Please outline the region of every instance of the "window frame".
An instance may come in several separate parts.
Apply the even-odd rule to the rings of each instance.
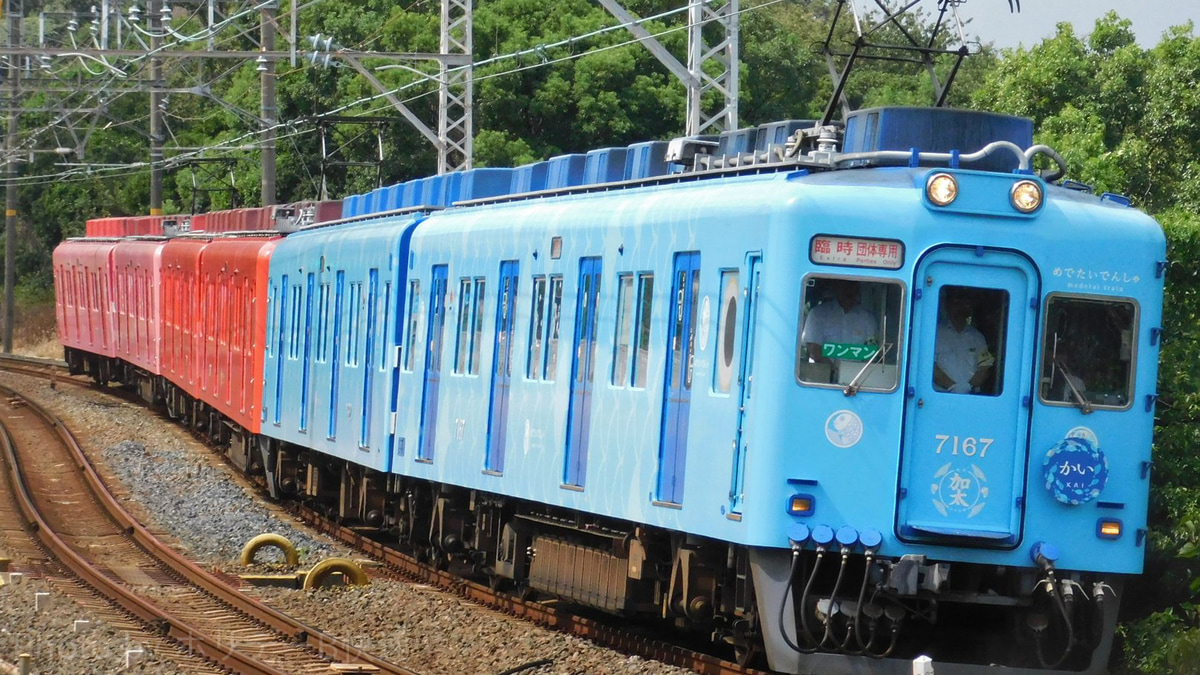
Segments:
[[[454,361],[452,375],[462,375],[467,373],[471,339],[473,334],[472,323],[474,316],[473,295],[474,285],[472,277],[461,277],[459,281],[458,306],[457,317],[458,321],[455,346]]]
[[[810,279],[841,280],[847,281],[895,284],[899,288],[900,294],[898,305],[900,315],[897,327],[896,358],[896,375],[895,382],[891,388],[886,389],[863,386],[858,389],[857,393],[891,394],[901,389],[901,383],[905,376],[904,368],[908,366],[903,360],[905,356],[908,318],[908,285],[903,278],[887,276],[848,275],[818,271],[811,271],[800,278],[798,305],[798,319],[795,330],[795,353],[793,357],[793,380],[800,386],[844,392],[845,385],[829,383],[809,382],[801,379],[799,369],[799,356],[802,346],[800,342],[806,316],[804,310],[805,290]]]
[[[637,275],[631,271],[617,273],[616,279],[616,310],[609,385],[614,388],[624,389],[630,386],[632,379],[631,365],[633,349],[634,321],[637,303],[636,284]],[[622,337],[627,353],[621,357]]]
[[[541,381],[543,372],[543,356],[545,348],[545,321],[547,317],[547,301],[549,285],[549,275],[532,275],[531,290],[531,306],[525,377],[526,381]]]
[[[1045,366],[1046,342],[1050,334],[1047,323],[1049,318],[1050,305],[1053,300],[1062,298],[1114,303],[1123,303],[1131,305],[1133,309],[1131,332],[1132,340],[1131,345],[1130,368],[1128,378],[1128,399],[1125,405],[1117,406],[1087,401],[1092,409],[1120,412],[1130,410],[1136,397],[1137,381],[1137,366],[1140,345],[1139,332],[1141,313],[1140,303],[1134,297],[1105,295],[1057,291],[1052,291],[1041,298],[1040,337],[1036,344],[1037,354],[1037,366],[1034,379],[1038,400],[1042,405],[1055,408],[1078,408],[1078,404],[1074,402],[1048,400],[1043,396],[1041,383],[1042,375]]]
[[[1007,388],[1005,372],[1009,359],[1009,343],[1008,334],[1011,322],[1014,297],[1010,288],[952,283],[941,286],[937,295],[938,322],[935,327],[934,340],[935,370],[930,372],[930,377],[927,383],[936,394],[962,395],[996,398],[1003,396]],[[996,349],[991,351],[993,346],[987,334],[979,328],[979,324],[974,320],[979,314],[972,315],[972,326],[980,335],[994,360],[991,376],[993,391],[977,390],[973,388],[967,392],[957,392],[947,389],[939,389],[936,379],[937,351],[941,337],[940,330],[942,318],[945,314],[944,301],[948,289],[965,289],[977,294],[982,291],[989,293],[1002,294],[1004,301],[1004,310],[999,333],[994,336]]]
[[[741,350],[741,342],[742,314],[745,306],[741,278],[741,270],[738,266],[718,269],[717,309],[714,330],[715,336],[710,394],[719,397],[728,397],[738,384],[740,378],[739,367],[739,357]],[[726,315],[727,301],[725,289],[732,277],[734,285],[734,293],[731,299],[734,301],[733,332],[726,343],[725,333],[729,327]],[[731,354],[729,366],[723,366],[724,356],[723,352],[727,343]],[[728,383],[722,383],[721,376],[724,368],[728,368],[729,378]]]
[[[649,386],[649,373],[652,347],[654,343],[652,332],[653,328],[653,319],[655,274],[651,272],[641,272],[636,275],[635,300],[632,352],[629,372],[631,389],[644,390]],[[646,355],[644,360],[639,358],[643,332],[645,336]],[[645,288],[649,281],[649,289]]]

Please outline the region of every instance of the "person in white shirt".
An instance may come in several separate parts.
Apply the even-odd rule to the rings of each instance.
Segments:
[[[948,290],[944,296],[942,316],[938,323],[935,350],[934,385],[938,391],[957,393],[978,393],[989,375],[994,358],[989,354],[985,338],[969,321],[972,309],[969,298],[959,292]]]
[[[835,299],[826,301],[812,308],[805,319],[800,341],[805,344],[808,356],[814,362],[831,362],[822,355],[822,345],[828,343],[853,344],[879,344],[878,321],[860,303],[860,290],[858,282],[837,279],[832,281]]]

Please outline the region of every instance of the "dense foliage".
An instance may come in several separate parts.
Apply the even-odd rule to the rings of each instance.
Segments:
[[[1111,13],[1091,27],[1058,26],[1057,34],[1027,49],[982,52],[969,59],[957,79],[951,103],[1032,117],[1038,140],[1058,149],[1070,164],[1070,178],[1127,196],[1161,220],[1171,244],[1160,383],[1147,574],[1127,596],[1122,633],[1129,672],[1170,673],[1194,669],[1200,661],[1200,613],[1192,603],[1200,588],[1200,462],[1190,450],[1200,439],[1200,374],[1193,365],[1200,330],[1200,114],[1200,43],[1189,24],[1170,30],[1148,50],[1136,43],[1128,22]],[[656,59],[621,30],[568,41],[616,22],[593,0],[478,0],[475,17],[476,77],[475,157],[477,165],[514,165],[560,153],[677,135],[683,127],[684,92]],[[744,124],[819,117],[833,91],[825,61],[816,48],[826,36],[833,0],[802,0],[786,3],[743,1],[741,118]],[[48,287],[48,253],[63,236],[79,234],[87,217],[144,213],[150,187],[146,172],[29,183],[22,187],[18,272],[25,287]],[[377,93],[351,69],[301,66],[282,67],[278,84],[280,119],[302,120],[279,141],[279,201],[313,198],[320,187],[320,138],[305,119]],[[321,33],[350,48],[393,51],[438,51],[437,2],[385,0],[325,0],[302,11],[301,34]],[[237,139],[252,129],[235,109],[258,110],[257,74],[250,63],[212,81],[212,93],[232,106],[216,106],[210,97],[175,95],[168,104],[168,123],[174,145],[207,146]],[[853,107],[892,103],[927,105],[933,89],[925,73],[894,63],[873,63],[852,78],[845,94]],[[409,125],[385,125],[383,184],[433,172],[436,158],[430,145]],[[426,75],[436,72],[430,63],[410,69],[384,69],[375,74],[429,124],[436,119],[436,94]],[[129,126],[118,124],[97,132],[89,144],[87,161],[99,164],[144,161],[146,141]],[[680,57],[687,41],[677,0],[630,0],[624,4],[639,17],[666,14],[645,27]],[[326,177],[331,196],[365,191],[376,185],[375,171],[333,166]],[[348,124],[331,127],[349,159],[367,159],[376,151],[373,133]],[[191,209],[193,179],[207,180],[181,168],[167,176],[167,212]],[[260,175],[254,156],[243,152],[233,176],[243,203],[256,203]],[[144,118],[145,94],[119,96],[107,103],[111,119]],[[348,107],[342,115],[395,115],[387,103],[377,99]],[[52,157],[37,156],[23,171],[26,176],[55,173]],[[199,209],[230,207],[227,193],[199,193]],[[928,29],[932,16],[909,17],[909,29]],[[194,84],[177,71],[177,87]],[[518,58],[495,58],[524,50]]]

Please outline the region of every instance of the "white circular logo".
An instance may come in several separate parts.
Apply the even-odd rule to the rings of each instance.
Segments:
[[[702,301],[699,319],[700,339],[699,345],[700,351],[705,351],[709,337],[711,314],[710,297],[706,295]]]
[[[830,443],[841,448],[849,448],[858,443],[863,433],[863,423],[857,414],[849,410],[840,410],[831,414],[825,423],[825,434]]]
[[[1100,444],[1096,435],[1093,430],[1085,426],[1078,426],[1068,431],[1065,438],[1077,438],[1089,441],[1094,447],[1099,448]]]

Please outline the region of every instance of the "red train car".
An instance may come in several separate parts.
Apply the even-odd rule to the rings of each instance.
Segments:
[[[64,357],[72,372],[77,373],[87,372],[101,381],[108,381],[114,378],[116,365],[115,328],[111,307],[112,262],[113,252],[118,242],[112,239],[72,239],[60,244],[53,253],[54,278],[59,339],[64,348]]]
[[[205,429],[215,442],[229,442],[231,459],[244,468],[250,460],[249,434],[260,431],[262,390],[263,349],[266,326],[266,282],[270,255],[279,239],[274,233],[220,237],[200,232],[168,240],[162,252],[162,374],[164,378],[166,408],[172,416],[189,418],[197,428]]]
[[[161,373],[171,383],[165,388],[167,410],[173,415],[186,414],[190,409],[189,397],[195,400],[200,394],[201,359],[200,297],[196,290],[199,286],[200,256],[212,238],[197,235],[173,238],[164,245],[162,256],[162,350]]]
[[[155,378],[161,371],[161,326],[162,253],[167,240],[161,237],[135,239],[124,239],[117,244],[113,252],[112,310],[116,327],[116,356],[127,364],[120,381],[137,386],[144,399],[153,400],[157,397]]]
[[[203,371],[200,381],[200,398],[241,428],[254,433],[259,431],[262,393],[263,346],[265,342],[266,310],[266,284],[270,256],[279,238],[272,233],[216,238],[205,247],[200,258],[202,316],[199,323],[203,336],[202,357]]]

